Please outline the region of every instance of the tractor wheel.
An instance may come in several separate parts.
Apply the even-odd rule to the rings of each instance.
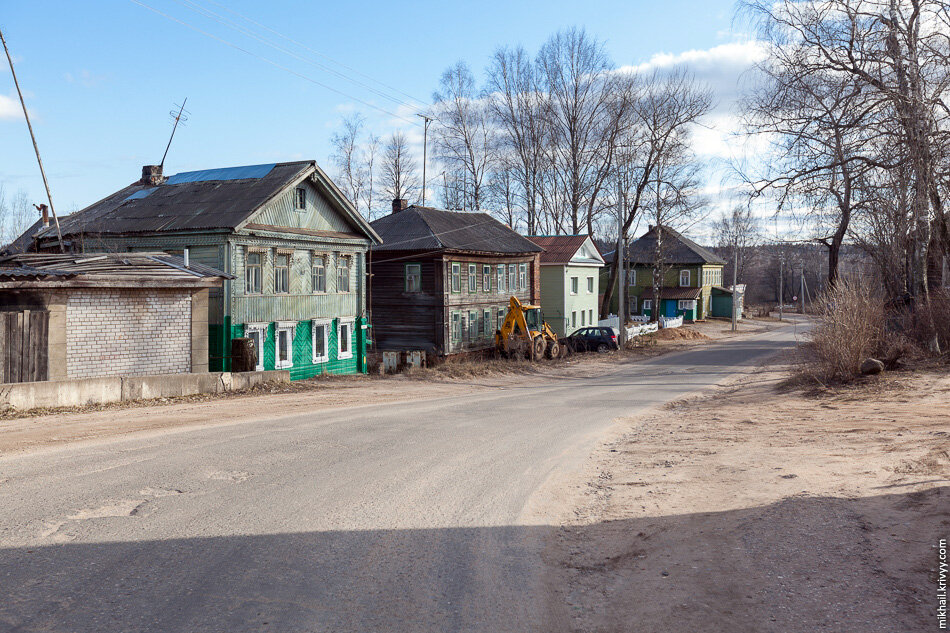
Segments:
[[[542,336],[538,336],[531,342],[531,360],[538,360],[543,358],[545,352],[546,344],[544,339]]]
[[[556,341],[552,341],[548,343],[546,355],[550,359],[557,359],[560,355],[561,349],[559,343]]]

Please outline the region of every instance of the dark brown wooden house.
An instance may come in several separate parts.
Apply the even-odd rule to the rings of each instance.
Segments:
[[[377,352],[422,350],[437,357],[491,348],[494,344],[494,333],[504,319],[510,296],[517,296],[523,303],[540,303],[540,254],[543,249],[486,213],[455,212],[420,206],[406,206],[406,200],[395,200],[392,213],[373,222],[372,227],[384,241],[370,250],[372,336]]]

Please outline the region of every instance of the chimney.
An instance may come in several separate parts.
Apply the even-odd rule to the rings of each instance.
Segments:
[[[42,223],[44,227],[50,227],[49,209],[46,204],[41,204],[37,207],[41,214],[42,219]]]
[[[394,199],[392,202],[392,213],[394,214],[399,212],[408,208],[408,204],[406,199]]]
[[[162,184],[165,180],[162,174],[163,173],[163,169],[162,165],[147,165],[142,167],[142,177],[140,183],[149,186],[154,186]]]

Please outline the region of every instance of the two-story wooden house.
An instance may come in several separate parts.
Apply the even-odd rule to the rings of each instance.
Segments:
[[[370,302],[373,322],[373,337],[378,351],[422,351],[438,357],[487,349],[494,345],[494,335],[507,313],[509,298],[514,295],[526,304],[540,302],[540,270],[539,255],[543,249],[486,213],[455,212],[420,206],[407,206],[406,200],[394,200],[393,213],[370,223],[383,242],[373,246],[370,253],[372,285]]]
[[[349,373],[365,371],[366,252],[380,238],[313,160],[183,172],[166,178],[157,165],[144,167],[142,179],[61,220],[62,232],[68,249],[74,252],[109,251],[166,251],[221,270],[233,276],[220,288],[212,288],[208,306],[209,336],[209,363],[211,371],[230,370],[231,339],[244,336],[252,338],[260,351],[257,369],[289,369],[294,380],[322,373]],[[57,250],[55,226],[41,230],[35,238],[34,250]]]
[[[717,298],[717,308],[725,304],[727,295],[730,311],[732,291],[723,286],[723,269],[725,262],[720,257],[671,228],[650,226],[647,232],[628,246],[627,255],[627,281],[629,314],[651,316],[658,309],[658,316],[671,317],[682,316],[687,320],[701,320],[713,314],[713,296]],[[654,270],[659,270],[662,280],[658,299],[654,295]],[[658,236],[660,240],[660,262],[656,261]],[[606,261],[613,262],[615,254],[611,252],[604,257]],[[615,292],[611,310],[617,311],[617,296]]]

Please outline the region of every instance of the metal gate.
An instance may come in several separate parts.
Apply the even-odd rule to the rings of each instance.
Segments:
[[[37,311],[26,310],[15,312],[0,312],[0,381],[4,383],[42,381],[48,380],[48,335],[49,315],[48,311]]]

